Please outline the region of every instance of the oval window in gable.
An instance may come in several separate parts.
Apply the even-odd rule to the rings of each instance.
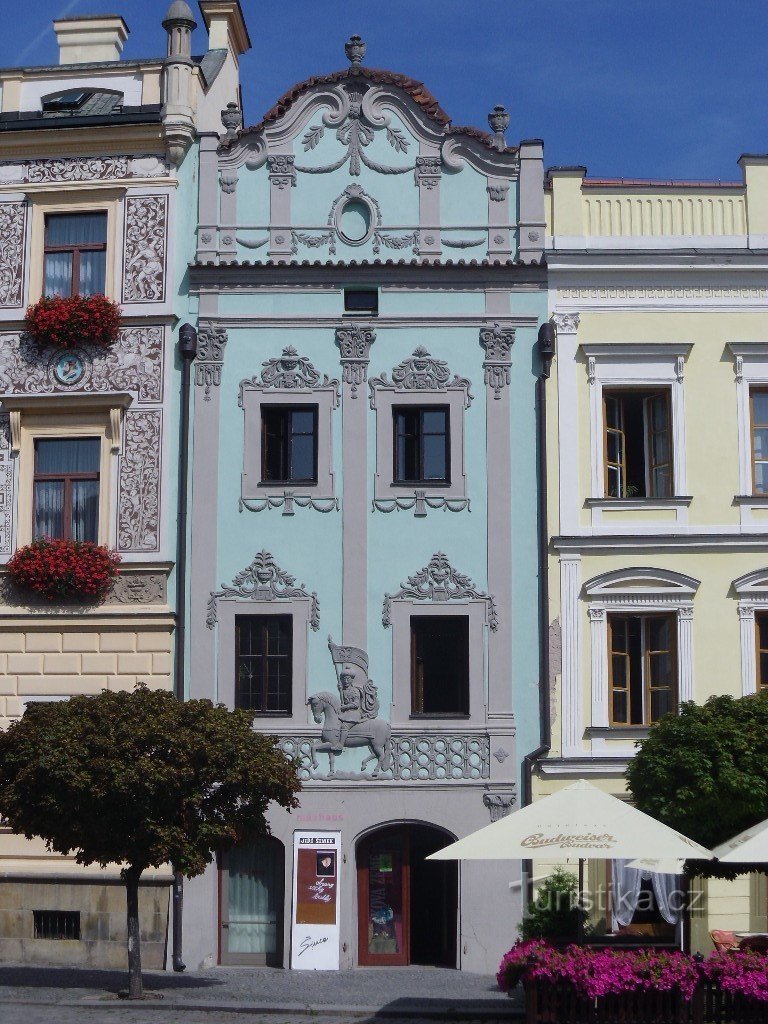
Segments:
[[[370,207],[362,199],[350,199],[343,206],[339,220],[338,229],[342,240],[351,245],[359,245],[364,243],[370,235],[372,227],[372,217]]]

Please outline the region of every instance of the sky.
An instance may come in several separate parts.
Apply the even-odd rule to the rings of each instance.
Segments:
[[[365,64],[404,73],[425,83],[455,123],[487,128],[487,114],[496,103],[504,103],[512,116],[507,142],[536,137],[545,139],[545,166],[585,164],[591,176],[739,180],[739,155],[768,152],[768,0],[448,0],[241,0],[254,47],[241,62],[246,124],[256,123],[288,87],[312,75],[347,67],[342,44],[354,32],[369,44]],[[170,0],[40,0],[19,6],[14,0],[0,0],[0,12],[6,15],[0,40],[0,67],[58,62],[52,22],[56,17],[95,13],[121,13],[132,30],[123,55],[127,57],[162,56],[166,39],[161,23]],[[192,41],[196,53],[206,48],[201,17]]]

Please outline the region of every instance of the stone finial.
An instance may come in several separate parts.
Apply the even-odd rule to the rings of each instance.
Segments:
[[[360,66],[366,53],[366,45],[360,35],[351,35],[349,40],[345,44],[345,54],[353,66]]]
[[[221,120],[226,130],[225,138],[230,139],[235,137],[238,129],[242,122],[242,113],[237,103],[233,102],[229,102],[224,110],[221,111]]]
[[[506,147],[505,132],[510,123],[510,116],[506,109],[503,105],[497,104],[488,116],[488,122],[492,130],[495,134],[497,149],[502,150]]]

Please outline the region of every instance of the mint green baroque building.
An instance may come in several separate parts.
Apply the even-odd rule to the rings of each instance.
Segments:
[[[367,67],[364,42],[354,35],[346,45],[347,68],[294,85],[253,128],[241,128],[237,106],[224,110],[225,135],[201,135],[197,253],[188,273],[198,337],[192,419],[189,651],[188,693],[256,711],[256,727],[277,737],[284,750],[301,761],[301,810],[271,816],[272,839],[235,851],[185,887],[185,962],[271,963],[297,966],[302,923],[303,878],[294,875],[296,831],[326,838],[336,852],[317,861],[317,875],[334,872],[333,923],[319,966],[434,964],[491,972],[514,937],[522,906],[517,864],[430,865],[426,854],[510,811],[521,798],[523,760],[539,739],[539,661],[537,394],[544,369],[537,338],[546,312],[542,143],[507,144],[508,114],[497,106],[489,117],[492,133],[455,126],[425,86],[402,74]]]

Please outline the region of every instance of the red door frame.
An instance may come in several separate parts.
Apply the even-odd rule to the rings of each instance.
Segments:
[[[407,826],[395,826],[373,832],[358,844],[357,859],[358,905],[358,962],[360,966],[408,966],[410,962],[410,836]],[[377,954],[368,952],[368,917],[369,895],[369,857],[371,844],[386,840],[388,834],[398,835],[401,861],[402,951],[396,954]]]

